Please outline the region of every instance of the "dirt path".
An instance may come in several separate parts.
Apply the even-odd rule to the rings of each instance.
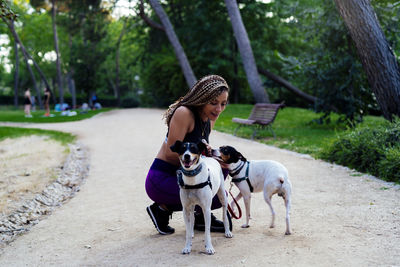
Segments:
[[[181,212],[175,213],[170,223],[177,231],[171,236],[158,235],[144,208],[151,203],[144,190],[144,184],[147,171],[164,137],[166,129],[161,119],[162,111],[150,109],[131,109],[105,113],[85,121],[60,124],[26,125],[32,127],[60,130],[77,134],[81,142],[88,146],[91,156],[91,169],[86,182],[75,197],[3,250],[0,255],[0,266],[160,266],[276,266],[400,266],[400,188],[367,176],[354,176],[353,172],[341,167],[335,166],[297,154],[216,132],[211,135],[211,145],[216,146],[227,144],[234,146],[249,159],[273,159],[281,162],[287,166],[294,189],[291,217],[293,235],[285,236],[284,210],[282,200],[274,196],[273,203],[277,210],[276,229],[269,229],[270,213],[261,194],[253,195],[251,228],[245,229],[239,228],[243,221],[234,221],[233,239],[224,239],[223,234],[213,233],[212,239],[216,254],[212,256],[204,255],[203,232],[195,232],[192,252],[189,256],[179,254],[184,245],[185,230]]]

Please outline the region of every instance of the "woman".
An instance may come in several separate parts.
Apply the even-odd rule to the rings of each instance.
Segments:
[[[51,116],[50,115],[50,109],[49,105],[50,99],[51,94],[49,89],[46,86],[44,89],[44,102],[45,112],[44,116],[47,117]]]
[[[31,112],[31,104],[32,106],[31,97],[30,88],[27,88],[24,94],[24,107],[25,117],[29,117],[30,118],[32,117]]]
[[[164,115],[168,129],[165,140],[162,144],[160,149],[148,173],[145,186],[147,194],[154,202],[151,206],[147,207],[147,211],[155,226],[160,234],[170,234],[174,233],[174,229],[169,226],[169,219],[173,212],[182,210],[179,194],[179,188],[176,176],[176,171],[180,165],[178,155],[169,149],[178,140],[185,142],[198,142],[203,140],[207,140],[207,148],[210,152],[211,148],[208,144],[210,132],[219,116],[227,105],[229,88],[225,80],[221,77],[217,75],[209,75],[198,80],[188,93],[173,104],[169,108]],[[204,220],[200,210],[196,209],[195,218],[195,229],[204,230]],[[224,232],[223,223],[212,216],[211,231],[215,231]],[[216,196],[213,200],[212,209],[222,207]],[[227,170],[223,173],[227,176]]]

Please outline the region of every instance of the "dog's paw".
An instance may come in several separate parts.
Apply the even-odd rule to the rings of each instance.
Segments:
[[[232,232],[228,231],[226,232],[225,233],[225,237],[228,238],[232,238],[233,236]]]
[[[249,228],[251,226],[248,224],[244,224],[240,227],[243,228]]]
[[[286,230],[285,235],[291,235],[291,231],[287,231]]]
[[[191,250],[191,247],[186,247],[182,250],[182,254],[190,254]]]
[[[215,252],[214,248],[211,246],[206,246],[206,253],[209,255],[213,255]]]

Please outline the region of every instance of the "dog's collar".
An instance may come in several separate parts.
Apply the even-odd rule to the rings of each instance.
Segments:
[[[243,161],[244,162],[239,171],[243,168],[244,164],[247,163],[247,166],[245,176],[240,178],[232,178],[232,182],[240,182],[245,180],[247,183],[248,185],[251,193],[252,192],[254,191],[254,188],[253,188],[249,179],[249,166],[250,162],[248,161],[245,162]],[[231,173],[230,175],[232,176]]]
[[[210,173],[208,170],[208,177],[207,181],[199,184],[193,185],[185,185],[183,179],[183,174],[182,170],[178,170],[177,173],[177,178],[179,186],[184,189],[200,189],[208,185],[209,185],[212,190],[212,186],[210,178]]]
[[[235,169],[229,172],[229,175],[232,177],[238,175],[244,166],[246,162],[247,161],[241,161],[241,164]]]
[[[192,177],[195,176],[201,172],[202,168],[202,165],[204,164],[200,164],[196,169],[188,171],[186,170],[181,166],[179,170],[180,171],[186,176]]]

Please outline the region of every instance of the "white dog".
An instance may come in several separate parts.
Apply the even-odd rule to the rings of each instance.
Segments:
[[[245,157],[233,147],[229,146],[223,146],[219,148],[219,155],[224,163],[228,164],[228,166],[232,180],[241,192],[234,198],[237,202],[243,195],[246,212],[246,224],[242,225],[243,229],[249,227],[251,194],[253,192],[264,192],[264,198],[271,210],[272,216],[271,228],[275,227],[275,212],[272,206],[271,201],[272,196],[277,193],[284,199],[286,208],[286,235],[291,235],[290,224],[290,219],[289,215],[291,203],[291,195],[292,185],[288,178],[288,170],[280,163],[275,161],[269,160],[247,161]],[[231,206],[235,207],[234,201],[232,201]]]
[[[177,174],[180,187],[180,198],[182,203],[184,220],[186,225],[186,243],[182,253],[187,254],[191,253],[192,240],[194,233],[194,211],[195,205],[199,205],[203,210],[205,226],[205,246],[207,254],[214,254],[215,251],[212,245],[210,232],[211,218],[211,210],[212,198],[217,194],[223,209],[223,220],[225,231],[225,237],[230,238],[233,236],[229,229],[229,224],[227,216],[227,199],[224,187],[224,179],[221,167],[217,160],[207,157],[202,157],[201,153],[206,149],[206,145],[201,142],[197,144],[193,143],[184,143],[178,140],[171,148],[172,151],[178,153],[181,165],[181,167]]]

